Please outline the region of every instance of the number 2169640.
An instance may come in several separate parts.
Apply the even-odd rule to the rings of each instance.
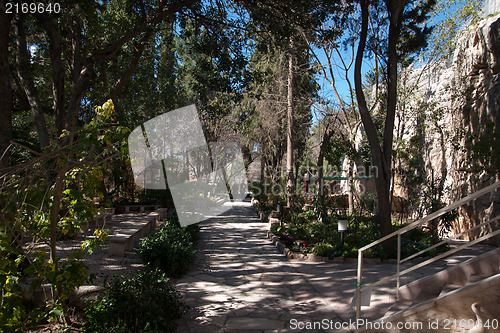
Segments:
[[[21,13],[26,14],[30,13],[33,14],[52,13],[56,13],[56,14],[61,12],[61,7],[60,3],[35,3],[37,2],[29,3],[17,3],[7,2],[5,5],[5,12],[8,14],[17,14]]]

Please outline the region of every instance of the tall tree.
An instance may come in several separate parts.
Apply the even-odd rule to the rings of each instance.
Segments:
[[[8,166],[9,162],[9,155],[8,148],[10,144],[12,133],[12,110],[11,112],[12,103],[11,86],[9,70],[9,43],[10,21],[10,17],[6,12],[5,1],[0,2],[0,29],[3,33],[0,34],[0,91],[2,92],[0,95],[0,168]]]
[[[290,37],[290,42],[288,58],[287,92],[287,141],[286,175],[286,184],[287,206],[291,207],[291,196],[294,191],[294,174],[293,141],[292,139],[293,135],[294,111],[294,92],[293,87],[294,83],[295,49],[294,36]]]
[[[288,128],[292,129],[292,144],[294,148],[293,154],[297,155],[302,150],[308,135],[311,118],[311,104],[318,88],[314,81],[313,73],[308,65],[310,59],[303,43],[297,42],[295,46],[295,63],[307,64],[303,70],[295,66],[292,83],[293,112],[294,122],[290,128],[287,122],[289,91],[289,50],[277,47],[272,38],[268,39],[263,37],[257,40],[257,44],[249,66],[253,79],[250,83],[241,106],[245,119],[243,131],[251,147],[256,146],[260,150],[263,167],[267,167],[273,182],[278,182],[281,175],[279,170],[286,158],[287,144],[287,134]]]
[[[88,118],[82,105],[92,101],[92,95],[100,95],[89,91],[104,90],[106,100],[110,97],[117,98],[136,69],[148,43],[155,34],[156,29],[164,20],[171,20],[178,13],[186,11],[193,6],[195,0],[188,0],[171,2],[163,1],[157,2],[145,1],[131,1],[115,2],[81,1],[61,4],[61,13],[17,13],[14,27],[16,42],[16,70],[34,116],[41,147],[49,145],[51,140],[64,130],[73,133],[80,124]],[[112,60],[118,63],[112,76],[105,76],[106,81],[94,87],[96,80],[96,67],[102,73]],[[44,81],[52,83],[52,99],[44,95],[44,88],[38,85],[43,76]],[[28,51],[29,47],[36,49],[40,56],[39,63],[33,63],[32,55]],[[48,115],[54,115],[55,129],[51,127],[46,119]],[[37,72],[34,68],[42,68],[43,72]],[[48,106],[48,100],[52,100],[52,107]],[[47,53],[50,62],[44,59]],[[45,73],[51,73],[50,77],[45,77]]]
[[[311,31],[318,27],[339,7],[340,1],[336,1],[328,3],[321,1],[295,1],[291,3],[287,1],[263,1],[259,2],[251,1],[244,4],[249,10],[253,19],[258,27],[262,30],[269,32],[273,35],[278,45],[288,52],[287,96],[287,111],[286,115],[287,131],[286,184],[287,203],[290,205],[290,199],[294,189],[294,167],[293,126],[295,113],[294,108],[295,99],[294,94],[294,81],[297,65],[303,65],[297,63],[295,58],[296,46],[300,30]]]
[[[383,134],[381,139],[368,105],[363,88],[362,75],[362,66],[369,33],[369,25],[371,1],[367,0],[360,0],[361,18],[361,27],[358,47],[356,55],[354,75],[357,102],[360,114],[371,150],[372,161],[378,172],[375,179],[382,237],[392,232],[391,213],[391,182],[393,150],[393,138],[395,115],[398,93],[397,89],[398,71],[398,64],[426,45],[426,36],[432,31],[424,23],[435,2],[434,0],[407,1],[403,0],[388,0],[384,2],[386,16],[389,24],[387,28],[388,39],[387,46],[384,52],[384,57],[387,61],[386,72],[385,115]],[[394,243],[389,240],[384,243],[384,248],[389,254],[394,255]]]

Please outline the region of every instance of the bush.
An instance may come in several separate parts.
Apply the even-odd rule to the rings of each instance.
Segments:
[[[377,216],[367,216],[353,215],[348,218],[348,228],[344,235],[344,243],[341,245],[340,234],[337,230],[337,221],[341,218],[335,214],[331,215],[318,222],[317,214],[313,209],[305,212],[292,212],[291,218],[286,227],[279,227],[272,230],[289,249],[304,252],[310,249],[315,254],[332,258],[339,257],[358,258],[358,249],[380,238],[380,222]],[[432,245],[432,234],[421,229],[417,228],[404,234],[401,239],[401,254],[403,259]],[[363,257],[368,258],[377,258],[388,259],[389,255],[383,248],[381,244],[364,252]],[[443,245],[424,254],[432,257],[447,250],[447,246]],[[298,247],[294,245],[296,240],[316,245],[305,247]],[[405,226],[395,226],[396,230]],[[392,240],[396,242],[396,237]]]
[[[90,304],[85,311],[87,320],[83,328],[85,332],[174,332],[176,328],[174,320],[181,317],[187,310],[187,306],[181,302],[181,297],[164,273],[156,269],[140,271],[132,278],[122,282],[115,280],[109,289],[105,291],[101,299]]]
[[[159,268],[163,271],[170,277],[177,277],[187,272],[192,261],[195,251],[193,244],[194,233],[190,233],[186,229],[179,226],[174,222],[167,223],[155,233],[151,235],[141,243],[140,253],[143,261],[146,265]],[[189,230],[194,230],[194,226]]]
[[[335,247],[332,245],[327,243],[321,242],[322,243],[317,243],[313,246],[312,251],[315,254],[319,256],[323,256],[328,257],[332,253],[335,251]]]

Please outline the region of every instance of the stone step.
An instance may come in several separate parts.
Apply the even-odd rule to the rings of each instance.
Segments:
[[[387,323],[392,323],[395,328],[397,322],[419,321],[424,322],[439,320],[441,323],[446,320],[450,321],[450,313],[454,315],[453,319],[459,321],[462,319],[466,320],[470,318],[471,313],[470,306],[476,302],[480,302],[487,305],[491,303],[493,306],[489,309],[497,309],[493,312],[496,319],[500,313],[498,306],[498,292],[500,285],[500,273],[481,280],[453,290],[451,290],[452,285],[449,285],[443,289],[450,288],[450,291],[441,295],[418,304],[411,304],[408,308],[407,306],[412,300],[401,300],[397,301],[386,315],[375,322],[385,322],[387,327],[389,327]],[[361,333],[376,332],[373,330],[361,329],[356,332]],[[443,313],[442,318],[436,318],[436,313],[439,317],[439,313]],[[384,330],[378,330],[377,332],[389,332]]]
[[[147,214],[132,215],[120,223],[120,230],[114,235],[110,237],[110,241],[108,253],[113,256],[119,256],[123,257],[127,251],[129,251],[133,249],[134,244],[138,243],[141,238],[147,235],[159,226],[161,220],[166,217],[166,209],[159,209],[151,213]]]
[[[405,299],[410,300],[419,298],[419,299],[428,297],[433,294],[441,294],[446,285],[452,285],[465,286],[471,282],[475,282],[487,277],[500,273],[500,248],[491,251],[479,256],[475,257],[437,273],[412,282],[399,288],[398,293],[398,299]],[[426,293],[425,295],[419,296],[420,293]]]
[[[439,295],[446,283],[446,276],[443,274],[436,274],[421,279],[408,284],[399,288],[398,293],[398,299],[412,300],[419,299],[423,297],[427,297],[429,295]]]

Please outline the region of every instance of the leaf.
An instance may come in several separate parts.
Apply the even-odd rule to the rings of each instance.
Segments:
[[[62,316],[63,314],[63,310],[61,308],[57,307],[53,308],[49,313],[50,315],[55,316]]]

